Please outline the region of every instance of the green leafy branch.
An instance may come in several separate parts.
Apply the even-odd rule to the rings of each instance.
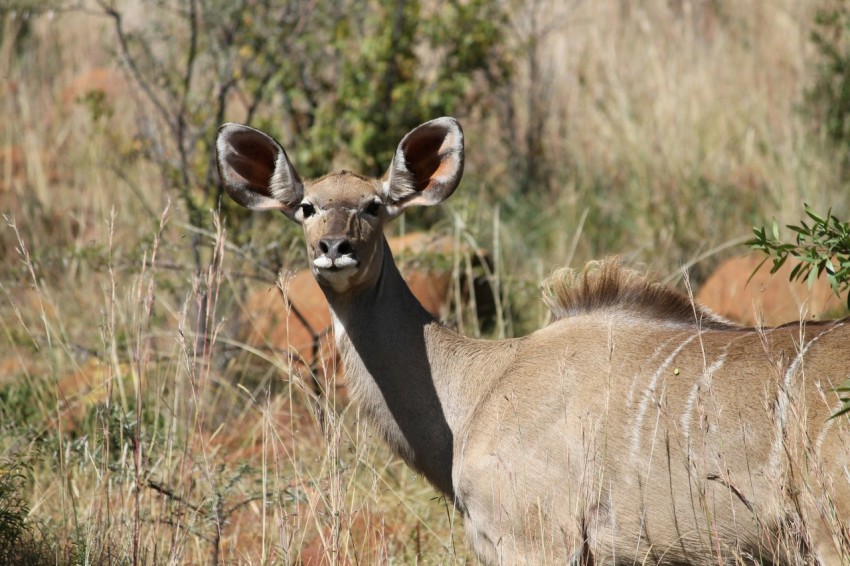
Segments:
[[[818,277],[824,274],[834,293],[839,296],[850,288],[850,222],[842,222],[829,211],[823,216],[815,212],[807,203],[803,205],[808,220],[801,221],[799,226],[787,224],[787,228],[796,233],[795,244],[781,241],[778,224],[774,221],[770,237],[764,227],[753,228],[754,238],[745,243],[751,248],[765,253],[766,257],[756,268],[753,273],[757,272],[768,259],[772,259],[772,274],[777,272],[791,256],[799,261],[788,276],[791,281],[801,281],[806,280],[810,289]],[[845,395],[850,392],[850,378],[835,390],[840,394],[845,394],[841,398],[843,405],[831,418],[837,417],[850,412],[850,397]],[[847,293],[847,306],[850,310],[850,293]]]
[[[787,225],[787,228],[796,233],[796,243],[788,243],[781,241],[777,222],[773,223],[770,237],[765,227],[753,228],[754,238],[745,243],[751,248],[761,251],[767,256],[754,272],[758,270],[767,260],[772,258],[772,274],[777,272],[791,256],[800,262],[793,268],[789,277],[791,281],[806,281],[810,289],[818,277],[824,275],[837,296],[850,287],[850,222],[842,222],[829,211],[825,216],[818,215],[808,204],[804,204],[805,213],[811,221],[802,220],[799,225]],[[850,309],[850,293],[846,304]]]

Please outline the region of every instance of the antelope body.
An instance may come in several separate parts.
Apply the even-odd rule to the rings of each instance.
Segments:
[[[850,556],[850,429],[846,418],[827,419],[841,404],[834,388],[850,376],[850,327],[845,320],[756,330],[733,325],[692,304],[688,298],[610,262],[591,265],[582,273],[560,272],[544,285],[555,322],[525,337],[499,341],[471,340],[441,325],[419,305],[400,276],[383,235],[383,226],[409,206],[436,204],[452,194],[463,171],[463,133],[454,118],[439,118],[413,129],[402,140],[384,179],[369,179],[342,170],[313,181],[301,181],[280,145],[267,135],[246,126],[225,124],[217,139],[219,171],[226,190],[238,202],[254,210],[277,209],[303,226],[312,270],[331,307],[337,342],[352,395],[398,455],[450,497],[463,517],[468,540],[483,561],[490,564],[581,562],[599,564],[841,563]]]

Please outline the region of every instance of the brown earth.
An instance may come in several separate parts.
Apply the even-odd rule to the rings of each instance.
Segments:
[[[816,320],[841,316],[844,311],[845,301],[836,296],[825,278],[818,278],[810,290],[806,282],[790,282],[789,276],[796,263],[790,259],[774,274],[770,273],[771,263],[767,262],[752,276],[754,270],[765,257],[753,254],[733,257],[721,263],[696,294],[696,300],[726,318],[747,325],[774,326],[803,319]]]

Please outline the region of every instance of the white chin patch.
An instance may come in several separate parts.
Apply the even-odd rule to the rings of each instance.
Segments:
[[[315,275],[325,284],[330,285],[337,293],[344,293],[349,287],[352,279],[356,274],[356,267],[358,263],[355,259],[348,256],[343,256],[332,260],[326,256],[322,256],[313,260],[313,267],[318,270]]]

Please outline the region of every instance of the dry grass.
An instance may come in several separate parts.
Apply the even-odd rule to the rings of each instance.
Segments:
[[[403,562],[450,563],[474,561],[462,542],[461,527],[449,504],[387,452],[352,407],[334,408],[334,399],[312,400],[306,377],[293,372],[285,356],[245,349],[231,339],[246,274],[273,283],[276,276],[263,251],[229,245],[225,229],[200,235],[203,271],[195,273],[185,211],[170,200],[169,183],[138,155],[133,133],[140,126],[139,98],[115,69],[98,78],[99,69],[114,69],[108,29],[98,17],[76,13],[36,18],[21,51],[11,44],[21,22],[5,19],[0,51],[0,209],[8,216],[0,232],[0,459],[32,457],[30,520],[69,544],[48,544],[57,562],[236,563],[354,563]],[[555,171],[551,185],[519,198],[504,182],[504,151],[487,118],[468,112],[468,179],[450,206],[446,231],[494,250],[500,302],[495,334],[513,334],[538,325],[546,316],[535,285],[554,267],[617,251],[668,273],[702,252],[749,232],[750,224],[774,215],[784,222],[798,218],[804,200],[819,208],[847,211],[847,193],[839,191],[836,170],[796,109],[812,69],[812,51],[806,40],[815,2],[648,2],[639,7],[608,0],[600,2],[536,2],[548,26],[539,51],[544,80],[535,83],[546,106],[545,153]],[[281,221],[260,218],[250,229],[288,263],[297,263],[300,241],[275,241]],[[92,81],[104,92],[109,113],[95,118],[84,100]],[[521,73],[514,88],[518,98],[533,90]],[[531,24],[518,15],[516,36],[521,40]]]
[[[546,270],[568,258],[572,232],[588,210],[576,256],[578,263],[612,253],[624,253],[669,273],[700,254],[750,232],[750,226],[775,216],[782,225],[800,218],[804,201],[824,209],[848,210],[847,192],[840,190],[833,157],[816,139],[801,109],[802,93],[814,76],[814,52],[807,39],[817,2],[650,2],[637,5],[612,1],[559,3],[542,0],[528,4],[541,6],[536,28],[542,33],[539,78],[535,87],[544,91],[544,151],[555,171],[553,186],[542,186],[522,197],[533,210],[519,217],[524,236],[514,257],[539,257],[539,250],[546,250]],[[492,150],[470,148],[472,175],[492,167]],[[486,202],[512,202],[511,187],[496,185],[481,191],[503,191],[497,199],[479,197]],[[522,98],[533,89],[526,74],[520,74],[517,91]],[[715,259],[697,264],[692,275],[701,282]],[[528,9],[518,34],[531,35],[533,11]],[[484,137],[472,130],[471,138]]]

